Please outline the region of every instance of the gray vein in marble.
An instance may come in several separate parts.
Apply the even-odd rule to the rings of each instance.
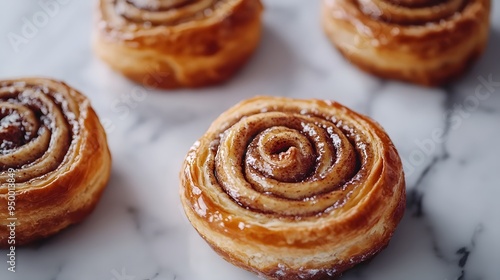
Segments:
[[[483,230],[483,225],[481,224],[477,226],[476,227],[476,228],[471,239],[470,245],[462,247],[461,248],[457,250],[456,255],[460,256],[459,260],[458,261],[458,266],[461,270],[461,273],[457,280],[466,280],[466,268],[467,262],[471,254],[473,254],[475,249],[477,240],[482,232]]]
[[[423,169],[423,171],[416,180],[415,186],[407,186],[408,191],[407,198],[407,209],[412,212],[412,216],[420,218],[424,215],[425,211],[423,208],[423,202],[425,195],[425,190],[421,190],[423,182],[429,174],[429,172],[433,171],[440,162],[449,159],[449,154],[446,148],[446,143],[449,136],[450,128],[450,120],[452,112],[452,107],[456,98],[455,97],[454,92],[452,92],[451,88],[443,88],[446,92],[446,98],[443,107],[444,112],[447,112],[445,120],[442,138],[443,140],[440,146],[441,148],[439,153],[434,155],[432,159],[428,165]]]

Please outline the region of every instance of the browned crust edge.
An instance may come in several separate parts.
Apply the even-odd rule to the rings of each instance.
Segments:
[[[389,180],[399,179],[393,182],[393,186],[395,193],[391,197],[391,201],[396,201],[389,212],[383,214],[386,219],[384,223],[385,229],[383,234],[376,240],[371,243],[369,249],[355,254],[349,257],[349,261],[329,263],[315,266],[311,265],[302,266],[299,270],[290,268],[282,269],[277,263],[269,263],[269,267],[256,267],[247,262],[238,255],[230,250],[220,247],[217,242],[221,242],[220,237],[227,235],[222,233],[218,234],[219,237],[211,236],[204,236],[205,230],[211,231],[204,226],[196,227],[195,228],[205,241],[220,255],[227,261],[237,266],[267,279],[274,279],[278,280],[287,279],[293,280],[298,279],[333,279],[342,275],[343,272],[351,268],[357,264],[370,259],[381,251],[387,246],[404,214],[406,203],[406,196],[404,175],[399,157],[392,143],[386,134],[382,133],[381,137],[387,145],[386,155],[388,159],[394,166],[388,166],[387,175]],[[180,192],[182,204],[188,218],[193,225],[198,225],[198,218],[191,208],[187,198],[185,196],[184,188],[188,188],[190,185],[183,180],[183,172],[181,172],[181,185]],[[372,124],[383,132],[383,129],[376,123],[367,118],[359,115],[364,119]],[[227,240],[233,240],[228,235]],[[287,253],[285,247],[283,253]],[[313,271],[313,274],[306,274]],[[246,242],[241,240],[238,242]]]
[[[95,53],[114,70],[121,73],[132,81],[149,87],[166,89],[189,88],[197,88],[219,84],[228,80],[238,72],[248,61],[254,53],[260,41],[262,29],[262,5],[260,1],[250,0],[243,0],[222,20],[215,23],[173,32],[172,35],[157,35],[153,37],[138,36],[128,41],[124,41],[119,37],[110,36],[110,30],[101,30],[96,23],[94,33],[95,33],[93,47]],[[119,60],[124,57],[128,57],[134,66],[124,65]],[[198,59],[203,61],[201,66],[192,66]],[[99,11],[97,11],[98,21],[103,19]],[[235,48],[234,44],[239,42],[244,43]],[[183,65],[189,61],[190,66]],[[211,63],[205,60],[212,59]]]
[[[10,232],[7,226],[9,221],[2,221],[0,225],[0,248],[8,248],[12,246],[23,246],[56,234],[70,225],[83,221],[95,208],[100,199],[109,179],[111,170],[111,155],[107,143],[107,137],[95,111],[89,106],[82,108],[85,114],[80,133],[83,141],[77,155],[77,161],[70,162],[71,166],[66,172],[59,174],[56,180],[49,182],[41,188],[24,188],[16,192],[16,218],[15,243],[11,244],[8,243]],[[77,94],[76,98],[81,98],[82,94],[62,82],[50,79],[44,79],[53,82],[60,83]],[[2,193],[0,197],[0,205],[7,205],[8,197],[7,193]],[[32,215],[40,215],[40,211],[47,212],[34,220]],[[24,80],[40,79],[38,78],[26,78]],[[8,211],[6,207],[0,211]]]
[[[380,29],[382,34],[378,34],[375,38],[381,37],[388,38],[389,42],[387,45],[381,45],[377,47],[367,46],[380,56],[387,60],[391,59],[390,53],[403,53],[411,59],[406,66],[397,68],[389,67],[350,52],[339,45],[335,38],[335,32],[332,27],[343,29],[347,27],[352,28],[352,24],[356,19],[357,24],[365,24],[371,28],[377,29],[375,21],[367,17],[361,18],[351,15],[354,19],[335,19],[331,17],[329,8],[326,4],[328,0],[322,0],[322,25],[327,36],[336,49],[351,63],[366,72],[382,78],[402,81],[430,87],[445,85],[457,80],[469,70],[475,61],[479,59],[486,49],[489,34],[489,17],[491,6],[489,0],[475,0],[475,5],[481,5],[481,18],[469,18],[456,20],[457,25],[439,32],[431,31],[418,36],[408,35],[391,35],[389,29],[390,25],[385,23]],[[412,64],[429,59],[439,61],[439,65],[412,69]],[[448,51],[456,49],[457,44],[467,44],[471,40],[477,41],[472,47],[464,49],[457,57],[456,51],[452,54]],[[449,55],[453,55],[456,61],[451,62],[445,58]],[[405,46],[410,48],[409,52],[404,51]],[[404,26],[393,25],[399,28],[407,28]],[[431,46],[432,50],[423,46]],[[436,54],[429,56],[432,52]]]

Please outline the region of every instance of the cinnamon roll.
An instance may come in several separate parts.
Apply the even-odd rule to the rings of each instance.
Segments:
[[[448,83],[463,74],[469,67],[483,52],[486,46],[489,33],[491,1],[487,0],[322,0],[322,24],[329,38],[342,54],[353,63],[363,69],[381,77],[406,81],[428,86],[436,86]]]
[[[260,0],[98,0],[97,21],[95,28],[94,51],[113,68],[132,80],[150,87],[164,88],[199,87],[219,83],[228,79],[247,62],[259,43],[261,35],[261,15],[263,8]]]
[[[382,128],[372,120],[335,102],[268,97],[257,97],[238,104],[220,116],[190,150],[182,167],[180,194],[185,213],[193,226],[215,251],[228,261],[268,279],[324,279],[338,276],[347,269],[373,256],[387,245],[403,214],[405,203],[405,184],[401,161],[393,144]]]
[[[88,99],[78,92],[62,82],[39,78],[27,78],[21,79],[0,81],[0,206],[0,247],[23,245],[54,234],[70,225],[81,221],[94,209],[109,178],[111,160],[105,133]]]

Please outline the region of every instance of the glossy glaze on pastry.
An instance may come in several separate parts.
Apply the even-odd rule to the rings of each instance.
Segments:
[[[108,180],[110,173],[111,157],[107,146],[106,135],[88,99],[74,89],[59,81],[39,78],[27,78],[12,80],[0,80],[0,183],[0,247],[23,245],[54,234],[66,227],[82,220],[93,210]],[[14,239],[7,224],[15,222]]]
[[[222,256],[228,261],[268,279],[328,279],[371,257],[386,246],[403,214],[405,205],[405,184],[401,161],[393,144],[382,128],[369,118],[356,113],[335,102],[316,100],[305,100],[271,97],[257,97],[238,104],[220,116],[189,152],[182,168],[180,195],[186,215],[199,234]]]
[[[483,52],[487,43],[490,27],[490,18],[491,0],[322,0],[322,24],[329,38],[344,56],[354,64],[365,70],[381,77],[402,80],[428,86],[435,86],[445,84],[461,76]]]
[[[169,88],[205,86],[222,82],[228,79],[247,62],[259,43],[261,35],[261,15],[263,8],[260,0],[99,0],[98,2],[94,41],[94,51],[113,68],[133,80],[149,87]]]

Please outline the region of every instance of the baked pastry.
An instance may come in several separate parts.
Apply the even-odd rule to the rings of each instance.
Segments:
[[[269,279],[331,279],[356,264],[370,258],[386,246],[403,214],[405,206],[405,183],[401,161],[395,148],[382,128],[369,118],[356,113],[335,102],[316,100],[305,100],[271,97],[257,97],[238,104],[220,116],[189,152],[182,168],[180,194],[185,213],[194,227],[213,249],[229,262]]]
[[[489,33],[491,1],[487,0],[322,0],[322,24],[326,33],[332,42],[347,59],[364,70],[384,78],[397,79],[428,86],[435,86],[445,84],[462,75],[483,52],[486,46]]]
[[[98,0],[96,35],[94,41],[94,51],[113,68],[132,80],[150,87],[168,88],[189,87],[199,87],[219,83],[228,79],[247,62],[259,43],[261,35],[261,15],[263,8],[260,0]]]
[[[104,130],[88,99],[74,89],[59,81],[39,78],[26,78],[13,80],[0,80],[0,183],[0,221],[0,247],[6,247],[23,245],[54,234],[70,225],[81,221],[94,209],[109,178],[111,161]]]

